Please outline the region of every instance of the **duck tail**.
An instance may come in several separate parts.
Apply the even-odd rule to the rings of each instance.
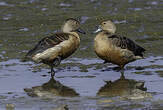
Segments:
[[[23,62],[31,61],[32,53],[32,51],[30,51],[20,60]]]
[[[26,55],[26,56],[21,59],[21,62],[26,62],[31,60],[31,58],[30,57]]]
[[[136,55],[137,59],[141,59],[145,57],[144,56],[143,54],[144,54],[146,50],[142,47],[138,45],[137,46],[135,50],[136,50],[135,53],[135,57]]]

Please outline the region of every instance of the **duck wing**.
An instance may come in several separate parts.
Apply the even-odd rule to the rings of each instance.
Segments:
[[[48,36],[39,41],[37,45],[26,54],[26,58],[29,58],[34,55],[38,53],[40,53],[44,51],[49,48],[54,47],[64,41],[69,39],[69,34],[67,33],[56,33],[50,36]]]
[[[137,44],[133,41],[128,38],[127,38],[123,36],[115,35],[111,35],[107,38],[111,39],[111,40],[114,46],[115,44],[118,48],[119,47],[123,49],[127,49],[133,52],[135,56],[139,56],[143,57],[143,52],[145,52],[145,49]]]

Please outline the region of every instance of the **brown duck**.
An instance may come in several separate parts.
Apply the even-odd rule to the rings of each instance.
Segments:
[[[117,35],[115,34],[116,30],[116,26],[115,25],[112,21],[108,20],[104,21],[103,21],[99,27],[99,29],[95,32],[99,32],[96,36],[94,40],[94,50],[98,57],[99,57],[105,61],[105,62],[109,62],[117,65],[122,69],[123,69],[125,65],[138,59],[144,58],[143,57],[143,53],[145,50],[145,49],[138,45],[128,38],[124,37],[125,36]]]
[[[79,46],[80,42],[80,40],[79,36],[77,32],[79,32],[85,34],[85,32],[80,29],[80,22],[73,18],[68,18],[70,19],[67,19],[62,27],[62,32],[53,34],[54,35],[48,36],[44,38],[40,41],[38,43],[34,48],[27,53],[26,58],[31,59],[35,62],[39,63],[43,63],[49,65],[51,68],[51,76],[53,77],[55,74],[55,72],[53,68],[54,66],[58,66],[62,60],[68,57],[74,53]]]

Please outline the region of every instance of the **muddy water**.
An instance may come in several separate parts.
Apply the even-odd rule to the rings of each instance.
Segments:
[[[84,0],[80,1],[72,0],[67,1],[65,0],[21,0],[0,0],[0,79],[0,110],[3,110],[15,108],[15,110],[52,110],[57,107],[63,105],[67,105],[72,110],[90,110],[125,109],[159,109],[163,108],[163,58],[162,54],[163,50],[162,46],[163,42],[163,7],[162,9],[163,1],[161,0],[115,0],[117,1],[110,0],[104,1],[106,0],[97,1],[99,0]],[[81,35],[81,44],[79,49],[71,57],[64,61],[62,63],[56,70],[57,71],[55,80],[50,80],[49,69],[46,65],[36,64],[32,62],[22,62],[21,60],[28,50],[32,48],[40,39],[49,34],[59,31],[63,21],[70,17],[80,18],[82,24],[82,28],[86,30],[87,35]],[[125,69],[125,80],[122,80],[121,73],[114,70],[115,65],[109,64],[103,64],[103,61],[98,58],[94,53],[92,48],[94,35],[91,33],[95,28],[99,21],[108,18],[112,19],[116,24],[118,28],[118,33],[125,35],[134,40],[143,47],[147,49],[145,56],[147,58],[128,64]],[[133,94],[133,91],[142,90],[141,93]],[[103,96],[105,90],[108,90],[108,96]],[[120,92],[115,95],[115,91],[119,90]]]

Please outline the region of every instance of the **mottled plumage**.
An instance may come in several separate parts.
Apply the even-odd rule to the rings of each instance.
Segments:
[[[100,31],[96,36],[94,40],[94,50],[97,55],[98,56],[106,62],[104,63],[109,62],[120,66],[121,69],[128,63],[136,60],[139,59],[143,58],[143,52],[145,52],[145,49],[140,46],[133,41],[126,37],[119,35],[115,34],[116,30],[116,25],[115,27],[114,23],[109,20],[105,21],[103,21],[99,27],[100,27],[96,32]]]
[[[114,45],[123,49],[125,49],[129,50],[133,52],[135,56],[139,56],[143,57],[143,53],[145,50],[145,49],[141,47],[128,38],[121,36],[116,35],[112,35],[107,37],[112,41],[113,45]]]
[[[52,35],[44,38],[38,42],[38,44],[31,50],[27,53],[26,57],[29,57],[30,58],[34,55],[38,53],[40,53],[44,51],[49,48],[53,47],[64,41],[69,39],[69,34],[67,33],[56,33]]]
[[[70,18],[66,20],[62,28],[62,32],[53,34],[54,35],[48,36],[39,41],[37,45],[27,53],[26,58],[33,60],[35,62],[39,63],[41,62],[47,64],[51,67],[51,76],[54,76],[55,73],[53,69],[53,66],[58,66],[62,60],[68,57],[74,53],[79,46],[80,42],[80,40],[79,36],[77,32],[79,32],[84,34],[86,33],[79,28],[80,24],[79,21],[76,20],[72,18]]]

